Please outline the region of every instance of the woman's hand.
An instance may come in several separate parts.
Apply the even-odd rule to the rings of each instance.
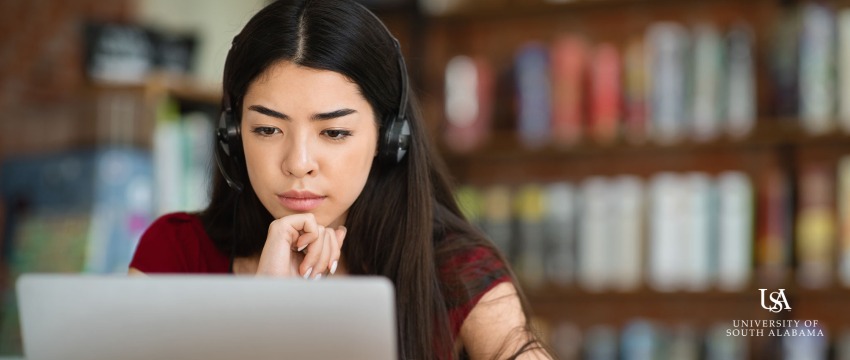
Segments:
[[[288,276],[299,276],[317,279],[335,272],[340,258],[340,250],[346,234],[346,229],[343,225],[336,229],[330,228],[317,224],[314,215],[310,213],[289,215],[276,220],[270,224],[266,241],[258,264],[257,275]]]

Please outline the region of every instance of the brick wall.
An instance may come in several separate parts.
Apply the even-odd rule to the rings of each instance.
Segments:
[[[125,22],[132,18],[133,4],[131,0],[1,0],[0,5],[0,159],[13,154],[59,150],[80,146],[79,128],[85,115],[87,85],[83,69],[83,54],[82,27],[85,20]]]

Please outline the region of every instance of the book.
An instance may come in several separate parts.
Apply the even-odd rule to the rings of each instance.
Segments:
[[[469,185],[460,185],[455,190],[455,198],[461,211],[469,222],[476,226],[481,227],[483,215],[482,203],[483,201],[481,192],[476,187]]]
[[[679,244],[680,250],[683,288],[692,291],[704,291],[708,289],[713,278],[712,259],[712,250],[714,231],[717,227],[711,215],[715,213],[712,181],[707,174],[693,172],[681,175],[682,208],[679,213],[681,217],[682,237]]]
[[[726,89],[727,98],[725,100],[726,107],[727,131],[734,138],[740,138],[749,134],[756,125],[756,80],[753,48],[754,35],[750,26],[745,23],[737,23],[732,26],[727,34],[727,54]]]
[[[215,167],[210,163],[213,155],[214,141],[213,121],[206,113],[196,112],[181,114],[174,99],[168,99],[159,105],[157,122],[154,129],[152,154],[154,167],[156,195],[155,204],[158,215],[179,211],[200,211],[209,203],[212,173]]]
[[[747,337],[730,336],[726,333],[729,328],[729,324],[727,322],[714,324],[708,328],[705,335],[705,360],[742,360],[749,359],[749,349]]]
[[[184,115],[181,120],[182,143],[183,159],[184,159],[182,184],[183,194],[183,211],[200,211],[207,207],[210,199],[212,186],[212,171],[217,171],[216,166],[212,162],[215,144],[213,124],[213,119],[203,112],[192,112]]]
[[[671,359],[688,360],[700,360],[702,339],[699,338],[697,331],[694,327],[684,324],[679,324],[668,329],[668,333],[666,351],[667,358]]]
[[[681,289],[686,280],[683,263],[687,257],[683,256],[686,249],[682,238],[686,237],[684,224],[687,216],[685,199],[681,176],[670,172],[663,172],[652,176],[649,185],[649,221],[647,251],[647,282],[653,289],[663,292],[669,292]]]
[[[557,182],[546,185],[544,190],[546,207],[544,225],[546,241],[546,252],[545,265],[546,277],[551,283],[562,286],[568,286],[574,282],[576,269],[576,253],[577,219],[578,197],[575,189],[569,182]]]
[[[716,27],[707,23],[702,23],[695,26],[693,30],[694,47],[693,52],[693,68],[694,79],[692,96],[693,138],[698,141],[711,141],[719,135],[724,121],[723,114],[725,103],[720,97],[727,82],[724,78],[725,45]]]
[[[546,256],[544,226],[544,222],[546,207],[544,189],[538,184],[525,184],[519,188],[514,199],[515,213],[518,231],[518,239],[516,268],[519,278],[524,286],[529,289],[538,289],[545,283],[545,273],[544,264]]]
[[[810,2],[802,5],[802,29],[800,49],[800,66],[799,70],[800,84],[800,114],[803,128],[810,134],[824,134],[834,129],[836,81],[835,83],[835,15],[831,9],[822,4]]]
[[[622,120],[621,113],[621,84],[622,62],[619,50],[612,43],[600,43],[593,50],[593,57],[590,69],[591,73],[591,85],[590,128],[594,139],[598,142],[606,144],[613,143],[617,139]]]
[[[650,75],[646,59],[644,39],[638,35],[628,40],[624,57],[624,81],[623,98],[624,106],[623,135],[626,140],[632,143],[639,144],[645,142],[647,135],[646,123],[647,119],[646,107],[647,87],[647,79]]]
[[[641,319],[634,319],[625,325],[621,334],[621,359],[626,360],[650,360],[660,358],[664,352],[663,345],[664,340],[658,326],[647,320]]]
[[[837,85],[838,119],[844,132],[850,132],[850,64],[850,34],[850,9],[845,8],[838,11],[836,19],[837,25],[837,60],[836,69],[838,74],[837,79]]]
[[[691,128],[687,101],[689,97],[689,65],[690,37],[686,29],[679,24],[671,22],[658,22],[651,25],[648,29],[646,35],[647,58],[650,77],[648,83],[648,121],[652,138],[661,143],[669,144],[680,141]]]
[[[791,260],[793,221],[793,190],[790,184],[789,175],[776,168],[768,170],[761,181],[757,208],[758,222],[755,258],[759,281],[764,286],[782,284],[786,279],[790,270]]]
[[[487,234],[496,246],[506,257],[509,261],[513,262],[515,255],[514,251],[512,218],[513,214],[511,206],[513,196],[510,189],[504,185],[492,185],[483,190],[482,226],[482,230]]]
[[[837,235],[833,200],[835,193],[834,175],[824,164],[806,164],[801,175],[799,199],[799,208],[796,220],[796,242],[797,280],[800,286],[810,288],[824,288],[831,282],[834,263],[833,256],[836,250],[835,244]]]
[[[829,352],[829,342],[828,333],[818,326],[812,327],[805,327],[801,326],[798,328],[791,328],[797,331],[811,331],[816,332],[820,330],[824,332],[825,336],[785,336],[781,337],[781,346],[783,355],[783,359],[796,360],[819,359],[827,359]],[[792,329],[785,328],[774,331],[781,332]]]
[[[620,291],[634,291],[642,284],[643,274],[644,236],[645,201],[644,187],[641,179],[631,175],[621,175],[610,180],[609,201],[613,209],[608,215],[611,254],[610,260],[612,287]]]
[[[777,19],[773,28],[770,33],[769,45],[769,54],[767,58],[772,86],[771,107],[771,114],[779,118],[794,118],[799,116],[800,94],[799,84],[800,76],[800,28],[801,24],[799,7],[793,6],[786,6],[777,8]]]
[[[836,202],[837,216],[838,242],[837,246],[838,260],[838,276],[842,284],[847,287],[850,287],[850,156],[843,156],[839,161],[837,167],[837,191]]]
[[[612,327],[608,325],[601,325],[594,325],[587,329],[585,333],[583,344],[584,349],[582,358],[589,360],[614,360],[618,359],[618,350],[619,350],[617,334],[616,330]]]
[[[612,263],[609,255],[613,250],[610,243],[610,232],[611,228],[608,222],[611,210],[609,192],[610,194],[610,186],[606,177],[589,177],[581,182],[580,189],[581,195],[579,214],[578,260],[578,283],[584,289],[595,292],[607,290],[611,287],[611,269]]]
[[[834,360],[850,360],[850,330],[844,329],[839,332],[835,338],[834,349],[835,347],[835,353]]]
[[[522,46],[516,55],[515,66],[515,73],[518,101],[518,130],[521,143],[528,148],[534,149],[539,148],[548,142],[551,129],[551,89],[549,69],[549,55],[546,47],[538,42],[531,42]]]
[[[452,58],[446,66],[445,75],[445,113],[447,121],[444,137],[444,142],[450,150],[460,153],[470,152],[481,145],[489,135],[491,124],[494,81],[492,71],[485,59],[459,55]]]
[[[587,96],[587,76],[589,64],[589,46],[583,38],[578,35],[570,34],[565,34],[558,37],[551,46],[552,106],[552,136],[554,144],[562,146],[572,146],[579,142],[584,135],[587,120],[585,105]]]
[[[567,360],[577,360],[581,359],[582,341],[582,334],[580,329],[577,324],[567,321],[557,323],[553,328],[549,339],[549,343],[558,359]]]
[[[718,175],[716,180],[718,199],[718,234],[716,248],[716,283],[719,289],[726,291],[742,291],[751,280],[753,264],[754,232],[754,192],[752,183],[748,175],[739,171],[725,171]]]

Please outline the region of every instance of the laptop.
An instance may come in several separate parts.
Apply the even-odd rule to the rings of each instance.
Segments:
[[[393,359],[397,358],[394,289],[389,279],[377,277],[330,278],[317,281],[216,275],[154,275],[150,276],[26,274],[19,278],[17,285],[25,358],[29,360],[62,359],[112,360],[117,359],[229,359]]]

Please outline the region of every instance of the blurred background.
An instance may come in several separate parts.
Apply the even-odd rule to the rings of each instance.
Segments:
[[[468,217],[504,251],[517,273],[544,336],[563,359],[850,359],[850,233],[850,1],[700,0],[365,0],[399,38],[429,130],[458,186],[457,195]],[[22,354],[14,284],[17,275],[28,272],[124,273],[139,236],[156,217],[171,211],[196,211],[207,205],[214,131],[220,109],[220,76],[231,39],[267,0],[0,0],[0,297],[0,356]],[[798,326],[767,327],[744,324],[741,320],[801,320]],[[781,288],[790,308],[768,311]]]

